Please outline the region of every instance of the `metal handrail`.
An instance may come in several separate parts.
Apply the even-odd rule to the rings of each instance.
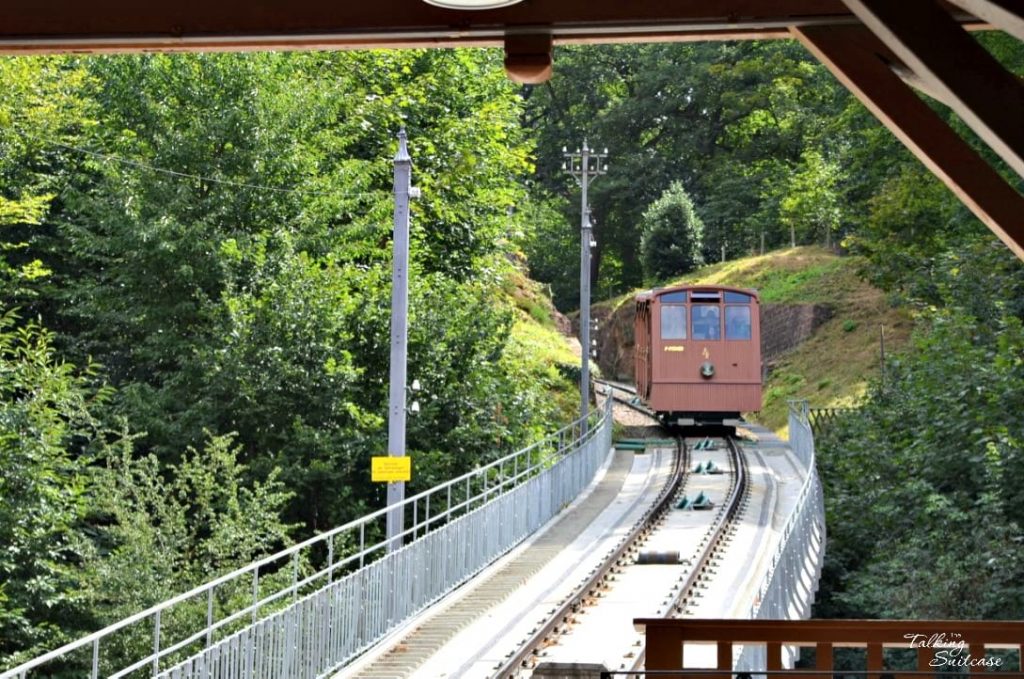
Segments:
[[[390,540],[385,537],[367,546],[367,528],[386,518],[389,508],[384,508],[279,551],[125,618],[104,628],[30,660],[0,674],[0,679],[26,679],[30,671],[85,648],[92,647],[91,679],[99,679],[101,640],[149,619],[153,622],[153,652],[115,673],[112,677],[123,676],[150,664],[155,675],[159,671],[161,660],[206,636],[208,646],[213,643],[216,632],[248,615],[255,621],[260,610],[323,579],[329,583],[337,571],[358,561],[360,568],[371,561],[366,557],[383,555]],[[607,434],[610,442],[610,411],[606,408],[590,414],[600,413],[595,423],[584,429],[582,417],[529,446],[405,499],[398,507],[403,512],[411,509],[414,520],[397,538],[403,541],[408,537],[424,536],[450,521],[525,483],[572,451],[580,448],[601,435]],[[161,615],[186,601],[198,602],[204,595],[207,601],[207,621],[202,629],[166,646],[161,643]],[[251,603],[217,620],[214,614],[214,594],[219,587],[240,582],[251,577],[253,594]],[[270,566],[287,567],[287,558],[292,562],[292,584],[260,597],[261,571]],[[328,565],[307,577],[299,579],[299,558],[303,552],[327,543]],[[341,536],[349,536],[360,548],[338,560],[335,559],[335,541]],[[488,476],[496,471],[499,478],[489,485]],[[429,501],[434,498],[435,513],[431,514]],[[506,476],[506,467],[512,467],[510,476]],[[419,505],[426,507],[421,515]]]
[[[816,469],[814,442],[809,419],[809,409],[806,401],[789,401],[789,429],[791,450],[804,466],[805,474],[794,509],[780,532],[780,539],[765,575],[757,591],[757,598],[750,608],[750,619],[787,619],[794,615],[801,617],[809,616],[813,592],[801,592],[800,582],[809,574],[815,585],[819,579],[826,538],[823,491]],[[763,648],[755,646],[744,647],[735,667],[748,670],[762,665]]]

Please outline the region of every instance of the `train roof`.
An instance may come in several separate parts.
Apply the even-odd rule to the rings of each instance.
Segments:
[[[690,284],[681,284],[677,285],[655,288],[637,293],[635,297],[636,302],[645,301],[668,292],[685,291],[724,291],[737,292],[750,295],[759,301],[759,296],[757,290],[748,288],[742,288],[733,286]]]

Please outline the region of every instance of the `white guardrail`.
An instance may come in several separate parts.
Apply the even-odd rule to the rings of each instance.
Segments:
[[[401,536],[404,546],[389,552],[385,536],[386,508],[276,553],[0,674],[0,679],[23,679],[47,676],[105,678],[144,677],[183,679],[313,679],[339,669],[390,631],[470,578],[548,521],[588,486],[611,448],[611,398],[593,414],[584,434],[580,419],[531,446],[405,500],[402,504],[408,527]],[[152,650],[147,654],[130,651],[140,648],[140,640]]]
[[[791,401],[789,416],[789,441],[792,452],[804,467],[805,477],[793,512],[781,532],[779,544],[750,612],[750,619],[792,620],[809,618],[821,572],[826,540],[823,490],[816,468],[814,440],[809,420],[808,404],[804,401]],[[736,670],[749,672],[764,671],[766,667],[766,649],[762,646],[745,646],[736,663]],[[783,660],[792,661],[793,650],[788,648]]]

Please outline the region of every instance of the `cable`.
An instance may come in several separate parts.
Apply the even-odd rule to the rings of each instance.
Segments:
[[[43,137],[35,137],[37,140],[78,153],[151,171],[169,176],[236,187],[285,193],[319,196],[337,196],[337,193],[328,191],[315,191],[304,189],[275,187],[215,178],[172,170],[151,165],[143,162],[79,147]],[[383,191],[347,194],[343,197],[350,198],[381,197]],[[16,131],[24,137],[29,136],[20,130]]]

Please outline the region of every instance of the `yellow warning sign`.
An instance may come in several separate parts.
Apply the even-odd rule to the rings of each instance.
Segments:
[[[374,456],[371,460],[371,480],[374,482],[402,482],[411,480],[411,458],[408,456],[401,457],[385,456]]]

